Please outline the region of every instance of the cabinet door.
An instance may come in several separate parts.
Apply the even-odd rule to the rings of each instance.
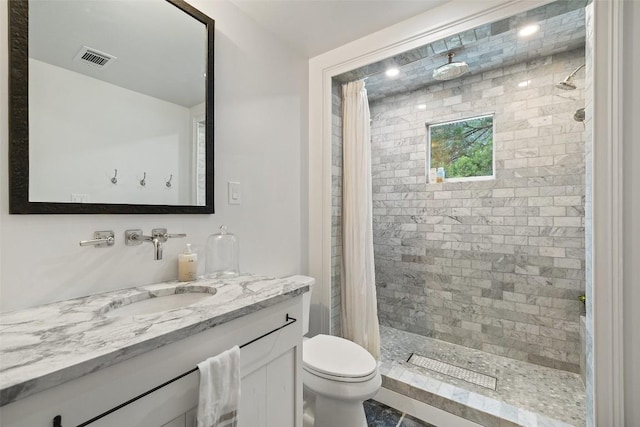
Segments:
[[[295,384],[296,360],[295,356],[296,348],[293,348],[267,365],[266,369],[267,401],[267,427],[274,427],[282,426],[286,427],[295,427],[296,411],[296,388]]]
[[[295,372],[296,362],[296,349],[293,348],[244,377],[241,386],[241,398],[239,410],[239,427],[295,427],[297,414],[296,407],[296,376],[291,374]]]

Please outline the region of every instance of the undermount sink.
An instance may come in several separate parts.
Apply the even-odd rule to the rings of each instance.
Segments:
[[[176,287],[157,291],[140,293],[130,297],[120,299],[112,302],[101,310],[101,313],[107,317],[115,317],[132,316],[149,314],[187,307],[206,300],[213,297],[216,292],[216,288],[193,286],[180,288]]]

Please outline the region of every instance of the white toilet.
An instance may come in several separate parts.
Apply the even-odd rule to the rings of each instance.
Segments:
[[[338,337],[327,335],[319,335],[303,341],[303,380],[305,399],[305,426],[324,427],[367,427],[363,402],[375,395],[381,386],[381,378],[376,361],[368,351],[351,341]],[[309,331],[307,323],[309,312],[310,292],[304,295],[305,303],[305,333]]]

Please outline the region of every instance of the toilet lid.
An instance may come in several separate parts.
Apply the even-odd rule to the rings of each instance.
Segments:
[[[368,351],[351,341],[338,337],[320,334],[303,342],[303,364],[305,369],[322,377],[346,381],[363,381],[374,376],[377,368],[377,362]]]

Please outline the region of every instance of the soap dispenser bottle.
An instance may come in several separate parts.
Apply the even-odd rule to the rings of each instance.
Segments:
[[[184,253],[179,254],[178,259],[178,280],[183,282],[196,280],[197,276],[197,253],[194,253],[192,250],[191,244],[187,244],[186,249]]]
[[[239,250],[238,245],[238,240],[234,234],[227,232],[227,226],[220,226],[220,232],[209,236],[206,247],[206,255],[205,276],[211,278],[228,278],[237,276],[239,272],[238,254]]]

